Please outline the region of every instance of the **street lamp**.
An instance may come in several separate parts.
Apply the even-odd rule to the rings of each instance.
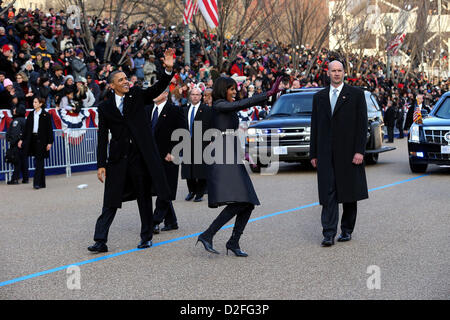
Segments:
[[[393,21],[391,17],[389,16],[385,16],[383,23],[385,27],[386,31],[386,36],[385,34],[387,45],[386,44],[387,56],[387,64],[386,71],[387,79],[390,79],[390,62],[391,64],[390,57],[390,51],[388,48],[390,40],[393,27]]]

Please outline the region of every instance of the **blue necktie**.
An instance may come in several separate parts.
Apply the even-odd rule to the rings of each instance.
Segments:
[[[190,133],[192,137],[192,135],[194,122],[195,116],[195,106],[192,107],[190,122]]]
[[[123,115],[123,107],[124,97],[121,97],[119,106],[118,107],[119,110],[122,115]]]
[[[331,112],[333,115],[334,111],[337,101],[338,98],[337,93],[338,89],[334,89],[333,92],[333,94],[331,98]]]
[[[159,107],[155,106],[154,110],[151,125],[152,123],[152,129],[154,133],[155,129],[155,128],[158,121],[158,108]]]

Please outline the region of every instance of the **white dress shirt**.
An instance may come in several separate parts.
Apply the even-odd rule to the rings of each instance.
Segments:
[[[188,111],[188,122],[189,126],[191,122],[191,118],[192,108],[196,107],[195,108],[194,115],[194,120],[198,110],[201,103],[200,102],[196,105],[192,105],[192,103]]]
[[[167,100],[162,103],[157,105],[155,105],[155,109],[156,107],[158,111],[158,118],[159,120],[159,116],[160,116],[163,109],[167,102]],[[152,120],[153,118],[154,112],[154,108],[151,116]]]
[[[39,119],[41,112],[42,114],[42,109],[38,110],[40,111],[34,111],[34,120],[33,129],[33,133],[38,133],[39,125]]]
[[[343,88],[344,84],[343,82],[339,87],[335,88],[334,86],[330,85],[330,90],[329,94],[330,104],[332,100],[331,100],[335,89],[337,89],[337,92],[336,92],[338,99],[339,97],[339,96]]]
[[[122,96],[122,97],[116,94],[115,95],[115,99],[116,105],[119,110],[120,113],[119,105],[120,106],[122,99],[123,98],[124,100],[125,96],[126,95]],[[122,113],[123,111],[123,105],[122,107]]]

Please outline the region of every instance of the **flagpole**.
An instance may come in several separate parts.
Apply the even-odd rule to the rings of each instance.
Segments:
[[[185,27],[185,31],[184,36],[185,40],[184,45],[185,63],[186,66],[190,66],[190,33],[189,24],[186,24]],[[184,7],[186,7],[187,1],[188,0],[184,0]]]

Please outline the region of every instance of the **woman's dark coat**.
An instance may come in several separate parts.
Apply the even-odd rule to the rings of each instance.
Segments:
[[[236,202],[243,203],[250,203],[256,205],[260,204],[252,183],[240,155],[241,144],[237,136],[231,135],[222,135],[224,143],[222,147],[223,156],[222,163],[215,163],[208,165],[208,205],[212,208]],[[229,102],[222,99],[213,102],[212,127],[224,132],[237,130],[239,125],[238,111],[260,104],[267,100],[266,93],[249,98],[234,102]],[[233,155],[226,155],[226,140],[234,144],[233,148],[228,148],[234,150]],[[217,146],[217,140],[212,144]]]

